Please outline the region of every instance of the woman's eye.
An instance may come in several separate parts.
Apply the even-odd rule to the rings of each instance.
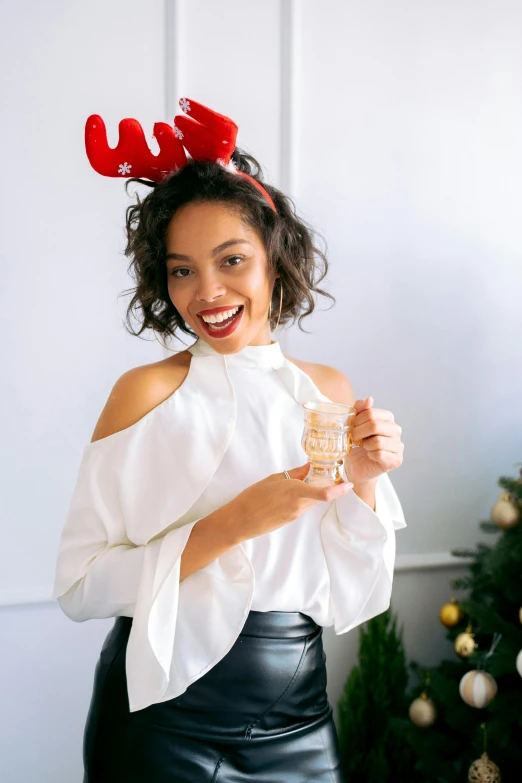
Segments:
[[[235,259],[243,260],[242,256],[232,256],[225,260],[229,261]],[[232,266],[236,266],[239,264],[235,264]]]
[[[182,275],[177,273],[184,272],[189,272],[192,270],[185,268],[176,268],[170,272],[170,275],[179,278],[185,277],[188,275]],[[233,256],[224,260],[227,261],[231,261],[235,259],[239,259],[240,263],[243,259],[243,256]],[[239,263],[235,264],[230,265],[234,267],[239,265]]]

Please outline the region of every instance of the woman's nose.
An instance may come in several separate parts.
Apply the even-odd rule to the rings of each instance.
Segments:
[[[221,284],[216,278],[205,278],[207,279],[200,278],[196,294],[197,299],[203,302],[211,302],[217,298],[226,295],[226,287]]]

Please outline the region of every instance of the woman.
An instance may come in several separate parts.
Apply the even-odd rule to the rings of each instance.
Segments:
[[[160,361],[130,370],[117,380],[84,453],[59,549],[54,595],[72,620],[116,617],[98,661],[84,740],[85,783],[239,783],[252,780],[294,783],[343,781],[339,746],[328,698],[321,628],[330,625],[343,634],[389,607],[395,554],[395,530],[405,526],[401,505],[386,473],[402,463],[401,429],[390,411],[372,408],[372,398],[355,402],[349,380],[334,368],[286,358],[270,329],[310,314],[328,263],[316,247],[312,230],[297,216],[290,200],[276,188],[264,184],[255,160],[234,147],[237,125],[194,101],[180,100],[187,117],[175,117],[175,127],[154,128],[170,138],[153,166],[137,136],[132,148],[109,150],[98,136],[87,150],[96,171],[112,177],[116,161],[121,176],[148,171],[154,189],[127,209],[127,248],[137,285],[127,313],[141,312],[141,327],[166,336],[182,331],[197,338],[189,348]],[[329,488],[305,484],[308,463],[302,447],[303,403],[311,399],[356,405],[353,436],[360,444],[343,461],[347,481]],[[104,123],[96,117],[90,124],[97,134]],[[183,161],[181,140],[193,157]]]

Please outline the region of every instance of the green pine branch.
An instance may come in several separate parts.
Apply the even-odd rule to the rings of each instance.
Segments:
[[[489,533],[493,533],[497,534],[501,532],[499,527],[488,520],[484,520],[479,523],[479,528],[484,532]]]
[[[522,482],[520,478],[514,479],[511,477],[502,476],[498,481],[498,485],[502,488],[506,490],[509,494],[517,500],[522,502]]]
[[[338,704],[339,736],[344,772],[348,780],[363,780],[369,783],[395,783],[400,775],[411,783],[421,783],[415,772],[415,760],[411,749],[402,736],[395,731],[392,723],[393,719],[407,716],[406,690],[408,683],[408,672],[402,638],[402,629],[397,628],[397,619],[389,609],[359,628],[359,651],[358,664],[350,672]]]

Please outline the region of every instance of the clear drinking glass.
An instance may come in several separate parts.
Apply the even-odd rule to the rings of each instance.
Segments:
[[[350,453],[353,445],[360,445],[360,441],[354,444],[352,440],[352,421],[356,414],[356,409],[351,406],[341,404],[319,401],[311,401],[303,404],[304,414],[304,428],[302,436],[302,446],[309,458],[310,466],[308,473],[304,481],[317,486],[328,486],[344,483],[340,471],[340,467],[345,456]]]

